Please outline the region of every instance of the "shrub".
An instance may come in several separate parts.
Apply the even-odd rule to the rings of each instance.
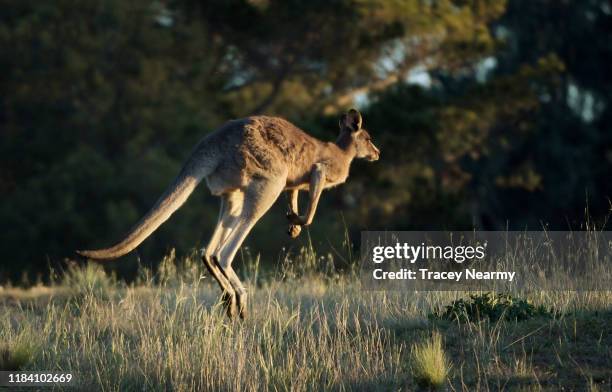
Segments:
[[[22,337],[12,343],[0,345],[0,371],[17,371],[22,369],[36,357],[40,349],[39,345],[36,343],[36,339],[29,339]]]
[[[492,321],[496,321],[502,318],[506,320],[521,321],[540,316],[548,317],[552,314],[542,306],[535,307],[529,300],[514,297],[509,294],[497,294],[486,293],[478,295],[470,295],[470,300],[459,299],[454,301],[442,311],[438,310],[430,314],[430,318],[463,322],[476,321],[486,319]]]

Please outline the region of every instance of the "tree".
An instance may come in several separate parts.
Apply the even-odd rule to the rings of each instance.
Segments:
[[[364,112],[365,124],[382,150],[382,160],[375,165],[355,164],[348,184],[325,195],[311,233],[318,244],[343,230],[336,209],[340,204],[352,231],[368,228],[473,228],[538,227],[544,221],[559,229],[583,220],[586,200],[591,214],[602,221],[610,211],[611,124],[609,59],[610,49],[610,2],[602,0],[578,2],[471,0],[325,0],[133,1],[75,2],[71,0],[4,2],[0,19],[0,131],[3,139],[0,145],[0,228],[3,234],[4,273],[45,269],[46,260],[59,261],[78,247],[107,245],[116,239],[150,207],[175,174],[197,140],[228,119],[259,113],[282,115],[322,139],[335,138],[338,114],[356,104]],[[137,250],[145,262],[153,262],[175,245],[182,252],[200,244],[211,230],[218,206],[203,192],[197,192],[183,209]],[[276,230],[281,236],[286,222],[280,212],[261,221],[250,240],[260,249],[278,251],[278,241],[256,234]],[[416,68],[429,79],[423,86],[410,84]]]

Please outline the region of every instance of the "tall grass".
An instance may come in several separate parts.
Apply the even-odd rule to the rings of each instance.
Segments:
[[[427,319],[430,312],[466,295],[458,292],[365,292],[354,274],[337,274],[332,266],[335,261],[331,255],[318,255],[312,247],[287,257],[272,271],[261,270],[258,259],[243,251],[244,265],[241,272],[250,291],[250,319],[232,323],[225,316],[218,299],[220,291],[203,270],[197,255],[178,260],[171,253],[157,271],[142,269],[137,283],[129,286],[119,282],[96,265],[71,266],[53,288],[0,291],[0,346],[11,354],[3,365],[26,370],[71,371],[80,390],[270,391],[353,390],[416,390],[425,378],[430,386],[447,384],[453,390],[499,390],[511,386],[530,389],[550,384],[552,391],[565,384],[576,390],[597,387],[611,378],[607,361],[612,338],[605,328],[610,322],[611,292],[532,292],[530,301],[558,310],[554,317],[520,322],[503,320],[462,323]],[[579,372],[573,361],[581,365]]]
[[[438,331],[434,331],[430,339],[420,343],[416,343],[412,346],[411,353],[411,369],[416,383],[423,388],[438,389],[442,387],[446,382],[450,369],[450,365],[442,344],[442,337]]]

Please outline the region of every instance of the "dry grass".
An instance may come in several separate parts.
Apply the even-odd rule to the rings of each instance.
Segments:
[[[431,385],[446,384],[449,390],[558,390],[561,385],[570,390],[609,389],[612,376],[608,361],[611,356],[612,338],[610,334],[612,292],[539,292],[528,294],[531,301],[558,309],[559,316],[522,322],[497,321],[460,324],[428,319],[429,312],[466,294],[449,292],[372,292],[363,290],[354,276],[292,269],[288,264],[268,274],[258,269],[257,259],[247,260],[245,281],[250,282],[250,318],[243,322],[229,322],[218,304],[218,290],[191,259],[177,261],[169,257],[156,280],[150,271],[143,270],[138,282],[130,286],[120,283],[97,267],[71,268],[65,278],[50,288],[0,290],[0,347],[14,358],[13,368],[73,372],[81,389],[112,390],[240,391],[315,390],[416,390],[412,368],[428,376]],[[306,251],[291,263],[299,265],[299,257],[313,257]]]
[[[441,388],[446,382],[450,369],[450,365],[442,345],[442,337],[438,331],[434,331],[430,339],[423,342],[414,344],[411,350],[411,368],[416,384],[423,388],[436,389]]]

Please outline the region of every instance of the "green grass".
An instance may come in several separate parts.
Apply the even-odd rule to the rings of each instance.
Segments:
[[[222,390],[226,391],[327,390],[417,390],[439,385],[442,390],[466,391],[529,390],[610,390],[612,371],[609,360],[612,356],[612,292],[534,292],[521,294],[530,304],[556,310],[549,316],[524,319],[486,318],[463,322],[427,317],[436,309],[444,309],[459,299],[469,300],[469,293],[447,292],[375,292],[363,290],[355,274],[336,274],[330,266],[332,256],[321,257],[306,249],[269,272],[259,268],[258,259],[247,255],[241,269],[250,292],[250,319],[230,323],[218,302],[219,291],[194,257],[176,261],[171,254],[158,273],[142,269],[140,279],[133,286],[120,283],[97,266],[70,267],[65,276],[51,287],[38,286],[28,289],[0,288],[0,347],[2,366],[22,369],[73,372],[81,390]],[[318,259],[317,270],[303,268],[308,258]]]

